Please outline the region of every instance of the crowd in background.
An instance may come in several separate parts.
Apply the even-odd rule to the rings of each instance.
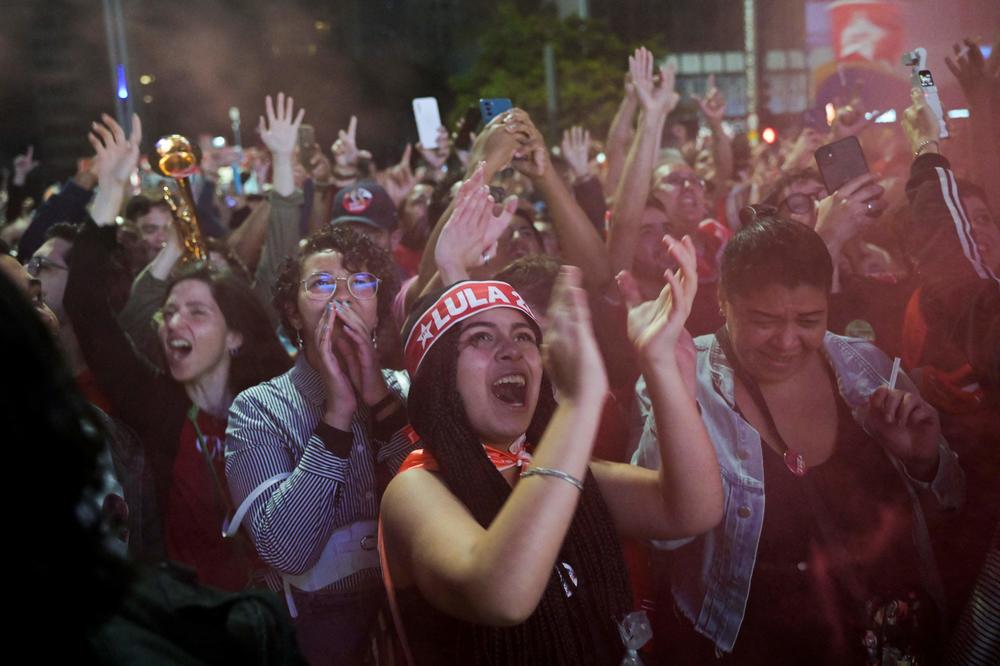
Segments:
[[[69,180],[37,193],[26,187],[36,163],[31,148],[15,159],[4,186],[0,261],[6,365],[3,423],[36,510],[18,519],[17,531],[33,544],[29,612],[80,628],[72,637],[101,660],[126,662],[147,653],[219,661],[341,663],[446,663],[600,663],[627,653],[614,628],[628,610],[646,609],[654,638],[640,650],[646,663],[882,663],[892,655],[922,663],[987,663],[998,656],[1000,417],[1000,61],[971,47],[949,62],[971,114],[951,124],[972,152],[947,139],[918,89],[898,124],[875,124],[854,101],[841,104],[828,124],[788,128],[774,144],[733,135],[722,94],[709,82],[698,125],[675,121],[674,72],[640,48],[629,59],[620,105],[604,141],[575,126],[550,146],[528,113],[514,107],[464,137],[441,127],[436,146],[407,145],[397,164],[378,165],[364,149],[365,109],[344,128],[316,128],[333,146],[301,142],[305,110],[282,92],[263,99],[256,144],[237,152],[198,138],[199,168],[189,176],[204,260],[191,258],[192,235],[177,224],[151,144],[137,115],[124,127],[107,115],[88,127],[92,150]],[[820,147],[851,135],[859,140],[870,169],[830,193],[813,157]],[[214,609],[193,632],[184,604]],[[518,480],[501,474],[535,456]],[[240,604],[265,613],[233,619]],[[482,559],[465,565],[463,545]]]

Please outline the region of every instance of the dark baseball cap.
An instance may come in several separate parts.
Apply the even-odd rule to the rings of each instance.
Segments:
[[[351,186],[340,190],[334,199],[332,225],[354,222],[365,224],[392,233],[398,225],[396,206],[385,190],[375,181],[361,181]]]

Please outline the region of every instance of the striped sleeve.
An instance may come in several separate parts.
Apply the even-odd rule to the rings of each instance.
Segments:
[[[279,399],[262,401],[249,390],[239,395],[230,409],[226,443],[226,475],[234,505],[238,505],[261,484],[284,472],[291,475],[259,496],[251,506],[244,523],[262,559],[275,569],[293,576],[307,571],[318,559],[334,526],[334,514],[349,473],[348,459],[337,456],[328,450],[317,433],[311,435],[297,464],[292,455],[293,445],[283,424],[293,424],[297,417],[290,411],[283,413],[284,402]]]
[[[991,545],[974,588],[958,625],[952,637],[950,646],[944,663],[948,666],[994,666],[1000,662],[1000,528],[995,528]]]

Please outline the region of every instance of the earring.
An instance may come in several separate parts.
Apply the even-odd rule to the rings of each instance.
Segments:
[[[304,351],[304,345],[300,329],[296,328],[295,330],[296,336],[296,343],[299,351]]]
[[[378,350],[377,333],[374,329],[371,335],[371,340],[373,347],[376,351]]]
[[[236,347],[228,349],[229,355],[234,358],[238,355],[241,349],[241,347]]]

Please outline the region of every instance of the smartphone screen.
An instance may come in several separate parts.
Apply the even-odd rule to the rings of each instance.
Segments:
[[[828,192],[832,193],[838,190],[847,182],[857,177],[868,173],[869,171],[861,146],[857,138],[853,136],[849,136],[842,139],[825,145],[816,150],[814,154],[815,160]]]
[[[479,100],[481,116],[484,125],[489,123],[492,119],[508,110],[512,109],[512,104],[510,98],[483,98]]]
[[[441,126],[441,119],[437,100],[433,97],[414,98],[412,103],[415,121],[417,126],[419,142],[427,149],[434,148],[437,144],[437,136],[438,130]]]

